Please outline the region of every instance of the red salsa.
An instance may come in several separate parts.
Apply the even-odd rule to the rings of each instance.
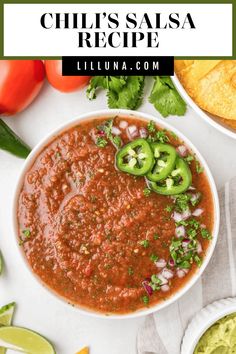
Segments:
[[[214,219],[212,195],[207,177],[193,154],[174,134],[162,130],[150,122],[135,118],[117,117],[107,123],[107,119],[96,119],[85,121],[55,137],[38,155],[26,174],[23,183],[18,203],[19,242],[34,273],[50,288],[70,303],[105,313],[127,313],[155,304],[168,298],[187,282],[201,264],[210,241]],[[150,188],[145,177],[133,175],[119,170],[115,162],[118,149],[140,137],[151,143],[155,141],[159,143],[172,145],[191,170],[193,181],[186,192],[176,195],[164,195],[157,193]]]

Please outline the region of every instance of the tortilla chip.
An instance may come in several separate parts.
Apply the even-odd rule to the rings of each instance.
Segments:
[[[228,126],[233,129],[236,130],[236,120],[232,120],[220,118],[219,117],[220,121],[222,121],[223,124]]]
[[[175,60],[175,69],[178,73],[179,72],[184,69],[191,65],[194,61],[192,60]]]
[[[214,115],[227,119],[236,120],[236,60],[195,60],[190,62],[188,66],[185,61],[181,64],[176,61],[175,66],[176,73],[180,81],[188,93],[192,98],[201,108]]]
[[[75,354],[89,354],[89,348],[87,347],[85,347],[78,352]]]

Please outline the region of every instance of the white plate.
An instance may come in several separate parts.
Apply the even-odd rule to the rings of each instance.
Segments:
[[[187,104],[192,107],[195,112],[204,120],[212,126],[224,134],[232,138],[236,139],[236,131],[223,123],[220,119],[201,109],[192,99],[188,94],[180,82],[177,76],[175,74],[172,78],[172,79],[178,91]]]
[[[18,200],[25,174],[41,150],[60,133],[78,124],[82,121],[92,118],[110,118],[118,115],[122,115],[131,118],[140,118],[148,121],[151,120],[155,121],[159,126],[173,132],[182,140],[183,140],[190,149],[196,156],[203,167],[208,179],[210,185],[213,198],[215,220],[212,234],[213,238],[209,246],[202,265],[185,285],[171,297],[169,299],[147,309],[143,309],[135,312],[122,315],[107,315],[77,306],[73,308],[77,311],[98,317],[115,319],[122,318],[131,318],[149,314],[161,309],[171,304],[185,294],[195,283],[201,275],[209,262],[214,250],[217,241],[219,226],[220,215],[218,194],[213,177],[205,160],[197,149],[184,135],[175,128],[161,119],[148,114],[134,111],[118,109],[110,110],[106,109],[106,110],[97,111],[82,115],[59,127],[39,142],[34,148],[28,157],[25,161],[18,180],[16,186],[14,193],[13,210],[13,224],[16,242],[24,264],[30,271],[32,278],[37,280],[43,285],[41,280],[33,273],[26,259],[21,247],[19,247],[18,242],[17,206]],[[59,298],[59,296],[48,287],[46,287],[49,291],[48,293]],[[61,298],[66,306],[69,306],[66,301],[67,300]]]
[[[209,305],[204,308],[193,318],[188,327],[183,338],[181,350],[181,354],[193,354],[195,348],[198,342],[201,337],[207,330],[209,328],[216,322],[223,317],[236,312],[236,298],[226,298],[228,299],[223,299],[215,302]]]

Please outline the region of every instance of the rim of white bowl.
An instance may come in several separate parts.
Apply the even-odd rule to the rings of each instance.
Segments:
[[[187,103],[187,104],[193,108],[193,109],[199,116],[213,127],[222,133],[234,139],[236,139],[236,130],[235,132],[229,128],[225,127],[222,122],[222,124],[218,122],[212,118],[196,104],[188,94],[181,83],[176,74],[172,77],[172,79],[178,91],[182,97]]]
[[[205,269],[211,258],[217,241],[219,229],[220,212],[218,195],[214,179],[206,162],[198,150],[191,142],[188,138],[177,129],[159,118],[146,113],[136,111],[121,109],[104,109],[83,114],[63,124],[48,134],[34,147],[24,163],[17,181],[14,193],[12,212],[12,216],[15,241],[23,262],[29,271],[33,279],[40,283],[47,291],[51,295],[62,303],[68,308],[68,306],[72,307],[75,311],[95,317],[113,319],[122,319],[133,318],[147,315],[162,309],[173,303],[186,293],[197,281]],[[83,121],[90,119],[103,118],[110,118],[118,115],[133,118],[139,118],[147,121],[152,120],[156,122],[160,127],[174,132],[196,155],[203,167],[209,182],[213,199],[215,220],[212,235],[212,240],[209,246],[202,265],[192,276],[186,284],[166,300],[155,305],[149,308],[145,308],[132,313],[116,314],[107,314],[89,309],[81,306],[68,303],[68,300],[58,294],[46,284],[34,273],[18,243],[18,231],[17,212],[18,198],[21,190],[24,177],[29,168],[39,153],[43,148],[59,134]]]
[[[236,298],[230,297],[228,298],[224,298],[213,302],[209,304],[203,308],[198,312],[197,312],[188,325],[183,337],[181,345],[181,354],[193,354],[196,347],[200,339],[207,330],[219,320],[226,316],[231,314],[236,313]]]

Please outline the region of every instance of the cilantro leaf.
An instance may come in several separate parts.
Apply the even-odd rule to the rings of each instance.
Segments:
[[[103,138],[102,137],[98,137],[96,141],[96,145],[99,147],[105,147],[106,146],[108,142]]]
[[[143,246],[145,249],[149,247],[150,243],[149,244],[149,240],[145,239],[146,240],[142,240],[139,242],[141,246]]]
[[[170,77],[166,76],[155,76],[155,81],[151,93],[149,97],[149,102],[153,104],[156,109],[160,112],[163,117],[167,117],[169,115],[176,115],[181,116],[185,114],[186,110],[186,104],[182,98],[177,91]]]
[[[118,108],[131,109],[135,109],[139,107],[142,101],[144,82],[144,76],[130,76],[126,77],[126,80],[122,79],[122,83],[118,84],[117,77],[112,77],[111,75],[109,83],[109,88],[107,93],[108,103],[109,108]]]
[[[91,100],[96,98],[96,93],[99,88],[107,90],[107,99],[109,108],[114,108],[135,109],[139,107],[142,102],[145,76],[94,76],[90,81],[90,83],[87,89],[87,97]]]
[[[107,78],[109,77],[105,76],[95,76],[91,78],[89,85],[86,92],[87,96],[87,98],[91,100],[96,98],[96,91],[99,87],[100,88],[106,89],[108,87]]]

